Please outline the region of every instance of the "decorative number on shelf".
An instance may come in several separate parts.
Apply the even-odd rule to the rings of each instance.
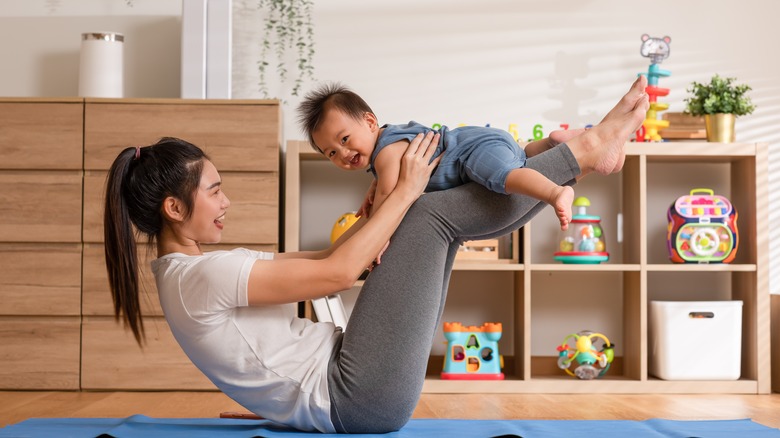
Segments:
[[[511,134],[515,141],[518,141],[519,137],[519,133],[518,131],[517,124],[512,123],[509,126],[508,132]]]
[[[534,140],[540,140],[544,138],[544,136],[541,124],[535,124],[533,130],[533,136]]]
[[[636,141],[639,142],[645,142],[646,127],[643,124],[636,132]]]

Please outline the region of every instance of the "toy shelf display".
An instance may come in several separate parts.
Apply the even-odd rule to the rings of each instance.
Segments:
[[[730,393],[761,394],[771,392],[769,306],[768,278],[769,231],[768,196],[768,145],[764,143],[712,143],[700,141],[682,141],[671,143],[627,142],[625,167],[618,175],[587,177],[573,187],[577,196],[586,195],[592,203],[587,214],[599,214],[608,260],[593,264],[560,263],[553,258],[558,249],[560,226],[548,207],[512,236],[512,256],[501,253],[497,260],[456,260],[443,321],[501,321],[500,356],[504,358],[503,380],[455,380],[442,378],[446,356],[446,343],[435,341],[423,390],[427,393]],[[742,328],[739,351],[730,352],[740,357],[740,377],[734,380],[661,380],[649,372],[649,364],[657,358],[649,347],[650,301],[665,300],[691,301],[686,292],[697,292],[695,301],[742,300]],[[707,187],[726,197],[739,213],[739,250],[731,263],[672,263],[666,246],[667,212],[671,203],[695,187]],[[614,359],[605,375],[591,381],[573,378],[559,368],[554,348],[566,334],[585,329],[604,334],[615,344]],[[298,250],[301,192],[308,189],[299,185],[302,166],[307,172],[325,160],[304,141],[287,143],[285,209],[285,251]],[[596,314],[610,325],[582,324],[572,318],[574,314]],[[717,292],[701,286],[700,279],[717,283]],[[591,292],[603,288],[602,299],[592,299]]]

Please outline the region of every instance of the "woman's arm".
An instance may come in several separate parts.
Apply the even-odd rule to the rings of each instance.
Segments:
[[[315,250],[279,253],[275,255],[274,260],[288,259],[302,259],[319,260],[327,258],[337,248],[344,242],[346,241],[361,228],[367,220],[361,216],[357,221],[350,226],[330,247],[322,250]]]
[[[430,161],[438,143],[439,135],[419,135],[408,146],[402,158],[398,182],[381,207],[374,211],[370,221],[362,220],[356,223],[330,250],[292,254],[280,254],[276,259],[269,261],[259,260],[255,262],[249,279],[248,298],[250,305],[280,304],[322,297],[351,287],[366,267],[370,264],[393,234],[410,206],[423,192],[431,173],[441,158]]]

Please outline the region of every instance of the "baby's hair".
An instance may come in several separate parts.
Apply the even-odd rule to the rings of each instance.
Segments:
[[[321,153],[321,149],[314,143],[313,133],[318,127],[326,111],[335,109],[356,120],[361,120],[366,113],[374,114],[368,104],[358,95],[345,86],[339,83],[326,83],[307,93],[298,108],[298,121],[313,148]]]
[[[137,251],[136,233],[146,235],[150,246],[154,245],[162,230],[164,219],[162,212],[163,201],[168,197],[179,199],[184,205],[186,218],[190,217],[194,207],[194,196],[199,186],[204,160],[208,158],[201,149],[183,140],[167,137],[152,145],[143,147],[129,147],[120,152],[110,168],[107,179],[104,218],[105,257],[110,289],[114,304],[115,318],[119,319],[121,314],[140,346],[144,337],[144,331],[139,298],[139,271]]]

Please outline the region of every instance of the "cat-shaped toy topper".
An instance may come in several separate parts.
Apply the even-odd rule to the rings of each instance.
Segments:
[[[641,37],[642,43],[640,50],[642,56],[650,58],[653,64],[659,64],[670,55],[670,45],[671,39],[668,35],[661,38],[651,37],[647,34],[643,34]]]

